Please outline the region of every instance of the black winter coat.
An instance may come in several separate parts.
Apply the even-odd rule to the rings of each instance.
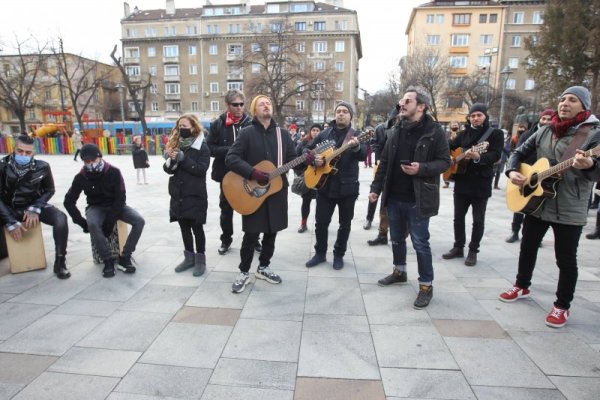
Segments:
[[[164,171],[171,176],[169,180],[168,189],[170,197],[171,195],[169,213],[171,223],[181,219],[188,219],[204,225],[206,221],[208,204],[207,197],[206,176],[210,161],[210,151],[204,137],[196,140],[191,147],[185,150],[183,161],[174,164],[173,160],[167,160],[163,166]]]
[[[133,145],[132,152],[132,156],[133,160],[134,168],[138,169],[139,168],[148,168],[149,164],[149,160],[148,155],[146,151],[143,147],[144,146],[137,146]]]
[[[21,212],[31,206],[42,209],[55,193],[55,188],[52,173],[49,164],[44,161],[34,159],[29,170],[23,177],[19,178],[10,162],[11,154],[4,157],[0,162],[0,219],[3,224],[13,224],[20,220],[14,210]]]
[[[229,150],[236,138],[242,128],[250,125],[252,120],[248,115],[244,114],[239,124],[226,127],[226,113],[223,113],[210,124],[209,134],[206,139],[208,146],[210,150],[210,154],[214,159],[212,166],[211,179],[220,183],[224,176],[229,170],[225,164],[225,158]]]
[[[278,159],[278,150],[276,128],[276,124],[273,120],[267,129],[257,120],[253,119],[251,125],[242,129],[233,145],[225,158],[227,168],[241,176],[250,179],[255,165],[262,161],[267,160],[271,162],[276,166]],[[255,213],[242,217],[242,231],[247,232],[257,232],[274,233],[287,228],[288,224],[288,183],[286,174],[282,174],[283,184],[282,189],[265,200]],[[293,142],[287,130],[281,128],[282,150],[283,164],[292,161],[296,156]]]

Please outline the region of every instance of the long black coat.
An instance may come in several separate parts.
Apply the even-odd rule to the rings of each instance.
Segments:
[[[173,160],[167,160],[163,166],[164,171],[168,174],[172,175],[169,181],[168,190],[171,197],[169,213],[171,222],[181,219],[189,219],[201,224],[206,223],[207,210],[208,204],[207,199],[206,176],[210,161],[210,151],[204,138],[196,140],[192,146],[185,150],[184,155],[184,159],[178,163],[173,163]]]
[[[225,161],[227,168],[241,176],[250,179],[253,170],[253,166],[264,160],[270,161],[277,166],[278,152],[276,128],[276,124],[273,120],[267,129],[257,120],[253,119],[252,124],[242,129],[226,156]],[[265,200],[255,213],[242,217],[242,231],[247,232],[257,232],[274,233],[287,228],[288,224],[288,180],[284,173],[282,189]],[[296,156],[294,145],[287,130],[281,129],[282,149],[283,164],[293,160]]]
[[[145,150],[142,146],[139,147],[135,145],[133,145],[132,152],[132,156],[133,160],[134,168],[138,169],[139,168],[148,168],[149,165],[148,162],[149,161],[147,152]]]

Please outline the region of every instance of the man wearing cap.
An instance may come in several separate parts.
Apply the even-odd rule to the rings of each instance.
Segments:
[[[514,148],[520,147],[526,140],[543,127],[549,124],[554,111],[549,107],[540,113],[538,122],[529,130],[520,135]],[[512,232],[510,236],[505,239],[506,243],[513,243],[519,240],[519,235],[524,217],[524,214],[520,213],[514,213],[511,226]],[[537,161],[537,156],[535,150],[526,158],[520,162],[532,165]]]
[[[53,236],[55,243],[55,255],[54,272],[59,279],[68,279],[71,275],[66,266],[66,254],[68,235],[68,222],[65,214],[48,203],[55,192],[53,176],[48,162],[34,159],[35,150],[33,139],[25,135],[19,135],[16,140],[14,151],[0,160],[0,219],[10,235],[16,241],[20,241],[27,230],[36,226],[41,222],[53,226]]]
[[[126,193],[124,181],[120,170],[103,160],[101,152],[95,144],[85,144],[81,150],[81,157],[84,162],[84,166],[74,178],[71,186],[65,196],[64,205],[74,223],[82,227],[85,233],[89,232],[94,243],[104,264],[103,276],[109,278],[115,275],[114,259],[107,238],[112,233],[117,220],[121,220],[130,225],[131,229],[121,254],[118,255],[118,269],[126,273],[134,273],[136,269],[131,260],[131,256],[135,249],[144,227],[145,221],[137,211],[126,205]],[[83,217],[76,205],[78,198],[83,190],[87,198],[86,218]]]
[[[222,190],[222,179],[229,170],[225,164],[225,158],[229,150],[236,139],[241,129],[251,124],[251,117],[244,112],[244,106],[245,98],[244,93],[239,90],[230,90],[225,94],[226,112],[211,122],[209,132],[206,140],[213,158],[211,177],[214,181],[219,182],[220,187],[219,206],[220,210],[221,244],[218,250],[218,254],[225,255],[229,250],[232,242],[233,230],[233,210],[231,206],[228,202]]]
[[[481,240],[484,234],[485,214],[488,200],[492,193],[492,182],[494,175],[494,164],[500,159],[504,144],[504,135],[502,130],[492,128],[489,123],[486,104],[476,103],[471,106],[468,117],[469,123],[465,125],[465,128],[454,140],[450,141],[450,151],[461,147],[465,153],[465,157],[462,161],[465,173],[455,174],[454,197],[454,243],[453,248],[442,256],[445,259],[452,259],[464,256],[464,247],[466,243],[465,222],[465,217],[469,207],[472,207],[472,216],[473,222],[468,254],[464,265],[471,266],[476,265]],[[473,146],[485,141],[490,142],[487,151],[481,154],[472,150]]]
[[[600,145],[600,122],[591,112],[591,94],[584,86],[574,86],[565,90],[559,98],[557,110],[551,117],[551,122],[517,148],[510,158],[506,174],[514,185],[523,185],[528,178],[517,171],[518,165],[535,151],[538,159],[547,158],[551,164],[573,158],[572,166],[561,173],[561,178],[555,186],[556,196],[543,202],[539,208],[524,218],[522,238],[515,284],[509,289],[498,296],[501,301],[510,302],[529,297],[531,281],[536,262],[539,245],[548,229],[552,228],[555,240],[555,251],[556,261],[559,271],[556,300],[545,321],[546,325],[556,328],[562,327],[567,323],[578,277],[577,256],[578,245],[582,230],[587,221],[588,205],[588,197],[594,183],[600,179],[600,164],[597,157],[584,156],[584,150],[588,150]]]
[[[315,219],[316,220],[315,231],[316,240],[315,247],[315,255],[305,263],[305,267],[310,268],[326,261],[326,256],[328,244],[328,229],[334,210],[337,205],[339,216],[339,226],[333,252],[333,268],[337,270],[342,269],[344,265],[343,258],[347,249],[347,242],[349,238],[355,203],[359,193],[359,163],[366,158],[366,146],[356,139],[357,133],[351,126],[353,114],[353,108],[348,102],[342,101],[335,106],[335,119],[329,128],[321,132],[307,147],[307,151],[314,148],[320,143],[327,140],[334,141],[337,148],[347,143],[349,146],[349,150],[341,154],[336,164],[337,173],[329,175],[324,185],[319,188],[317,193]],[[324,166],[324,162],[321,155],[317,155],[315,162],[316,167]]]
[[[272,162],[275,166],[284,164],[293,160],[296,156],[294,145],[287,131],[279,128],[272,117],[273,109],[271,101],[267,96],[257,95],[251,103],[250,112],[254,117],[250,125],[240,131],[238,137],[227,154],[225,161],[227,168],[241,176],[255,181],[260,185],[267,185],[269,181],[269,171],[263,171],[253,166],[265,160]],[[278,232],[288,227],[288,183],[286,174],[282,174],[283,186],[281,190],[269,196],[253,214],[242,216],[242,228],[244,234],[240,251],[240,273],[232,285],[232,292],[237,293],[243,292],[249,280],[249,273],[254,255],[255,247],[258,242],[259,234],[263,232],[262,249],[259,258],[259,265],[255,275],[257,279],[262,279],[273,284],[278,284],[282,282],[281,278],[269,268],[270,262],[275,250],[275,240]]]

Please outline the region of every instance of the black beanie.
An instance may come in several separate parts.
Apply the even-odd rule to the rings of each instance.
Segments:
[[[92,161],[98,158],[98,157],[102,157],[102,154],[99,149],[97,145],[89,143],[84,145],[83,145],[80,152],[80,156],[83,161]]]
[[[480,112],[486,115],[487,115],[487,106],[483,103],[474,103],[469,110],[469,115],[470,115],[475,112]]]

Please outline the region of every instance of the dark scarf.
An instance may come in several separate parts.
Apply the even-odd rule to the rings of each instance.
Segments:
[[[34,169],[34,165],[33,156],[29,163],[25,165],[21,165],[16,162],[14,158],[14,153],[9,159],[9,164],[12,168],[15,173],[19,178],[19,179],[26,175],[29,171]]]
[[[226,113],[226,118],[225,123],[226,127],[228,127],[232,125],[238,124],[244,116],[243,114],[239,117],[235,117],[234,115],[229,112]]]
[[[583,110],[574,117],[574,118],[566,120],[561,120],[558,115],[558,112],[554,112],[551,118],[550,128],[553,133],[555,137],[559,139],[565,136],[569,129],[574,126],[583,123],[590,117],[591,113],[589,110]]]

